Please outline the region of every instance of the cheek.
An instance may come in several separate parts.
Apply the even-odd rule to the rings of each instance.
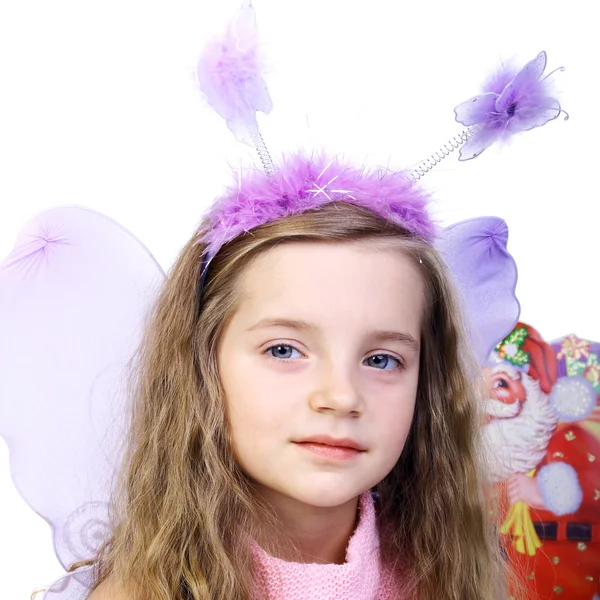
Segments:
[[[405,389],[398,395],[380,396],[381,400],[377,409],[374,413],[374,430],[377,434],[377,442],[393,464],[398,459],[403,449],[411,427],[415,411],[416,397],[416,382],[411,386]]]
[[[399,452],[401,451],[411,426],[414,414],[415,402],[409,400],[404,404],[393,408],[389,410],[382,410],[378,416],[378,423],[377,430],[381,432],[381,439],[386,441],[390,449],[393,448]]]
[[[240,361],[234,377],[225,377],[223,382],[227,401],[229,423],[236,453],[259,453],[266,448],[278,433],[285,433],[281,428],[286,423],[293,422],[293,412],[296,405],[290,395],[289,385],[284,387],[266,377],[264,372],[251,363],[244,367],[244,362]]]

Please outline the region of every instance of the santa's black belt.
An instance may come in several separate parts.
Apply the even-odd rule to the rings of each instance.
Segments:
[[[561,538],[569,541],[588,542],[592,542],[592,525],[588,523],[566,523],[566,536]],[[536,533],[541,541],[554,541],[558,539],[558,532],[559,526],[558,522],[538,521],[533,522]]]

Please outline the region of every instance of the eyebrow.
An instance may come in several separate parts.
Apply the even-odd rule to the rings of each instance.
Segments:
[[[254,330],[275,327],[280,327],[302,331],[310,332],[319,331],[319,326],[305,321],[285,318],[266,318],[260,320],[256,323],[247,329],[247,331],[256,331]],[[395,331],[377,330],[372,330],[367,332],[367,336],[378,341],[396,341],[405,344],[417,354],[420,350],[420,344],[414,337],[409,334]]]

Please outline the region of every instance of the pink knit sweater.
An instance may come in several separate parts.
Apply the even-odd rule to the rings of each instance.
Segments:
[[[367,492],[360,497],[359,523],[349,542],[346,552],[346,562],[342,564],[311,564],[288,562],[271,556],[257,545],[253,545],[253,552],[259,574],[268,592],[268,600],[397,600],[400,596],[393,582],[393,577],[382,569],[379,553],[379,537],[377,528],[374,503],[371,493]]]

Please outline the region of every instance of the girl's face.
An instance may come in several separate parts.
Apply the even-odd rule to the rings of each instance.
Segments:
[[[226,328],[219,349],[219,370],[227,400],[229,423],[237,461],[271,502],[278,496],[313,506],[330,507],[344,504],[377,484],[390,472],[401,454],[413,417],[418,382],[420,333],[424,299],[424,285],[417,268],[396,250],[362,243],[323,244],[298,242],[281,245],[259,256],[244,273],[239,307]]]

